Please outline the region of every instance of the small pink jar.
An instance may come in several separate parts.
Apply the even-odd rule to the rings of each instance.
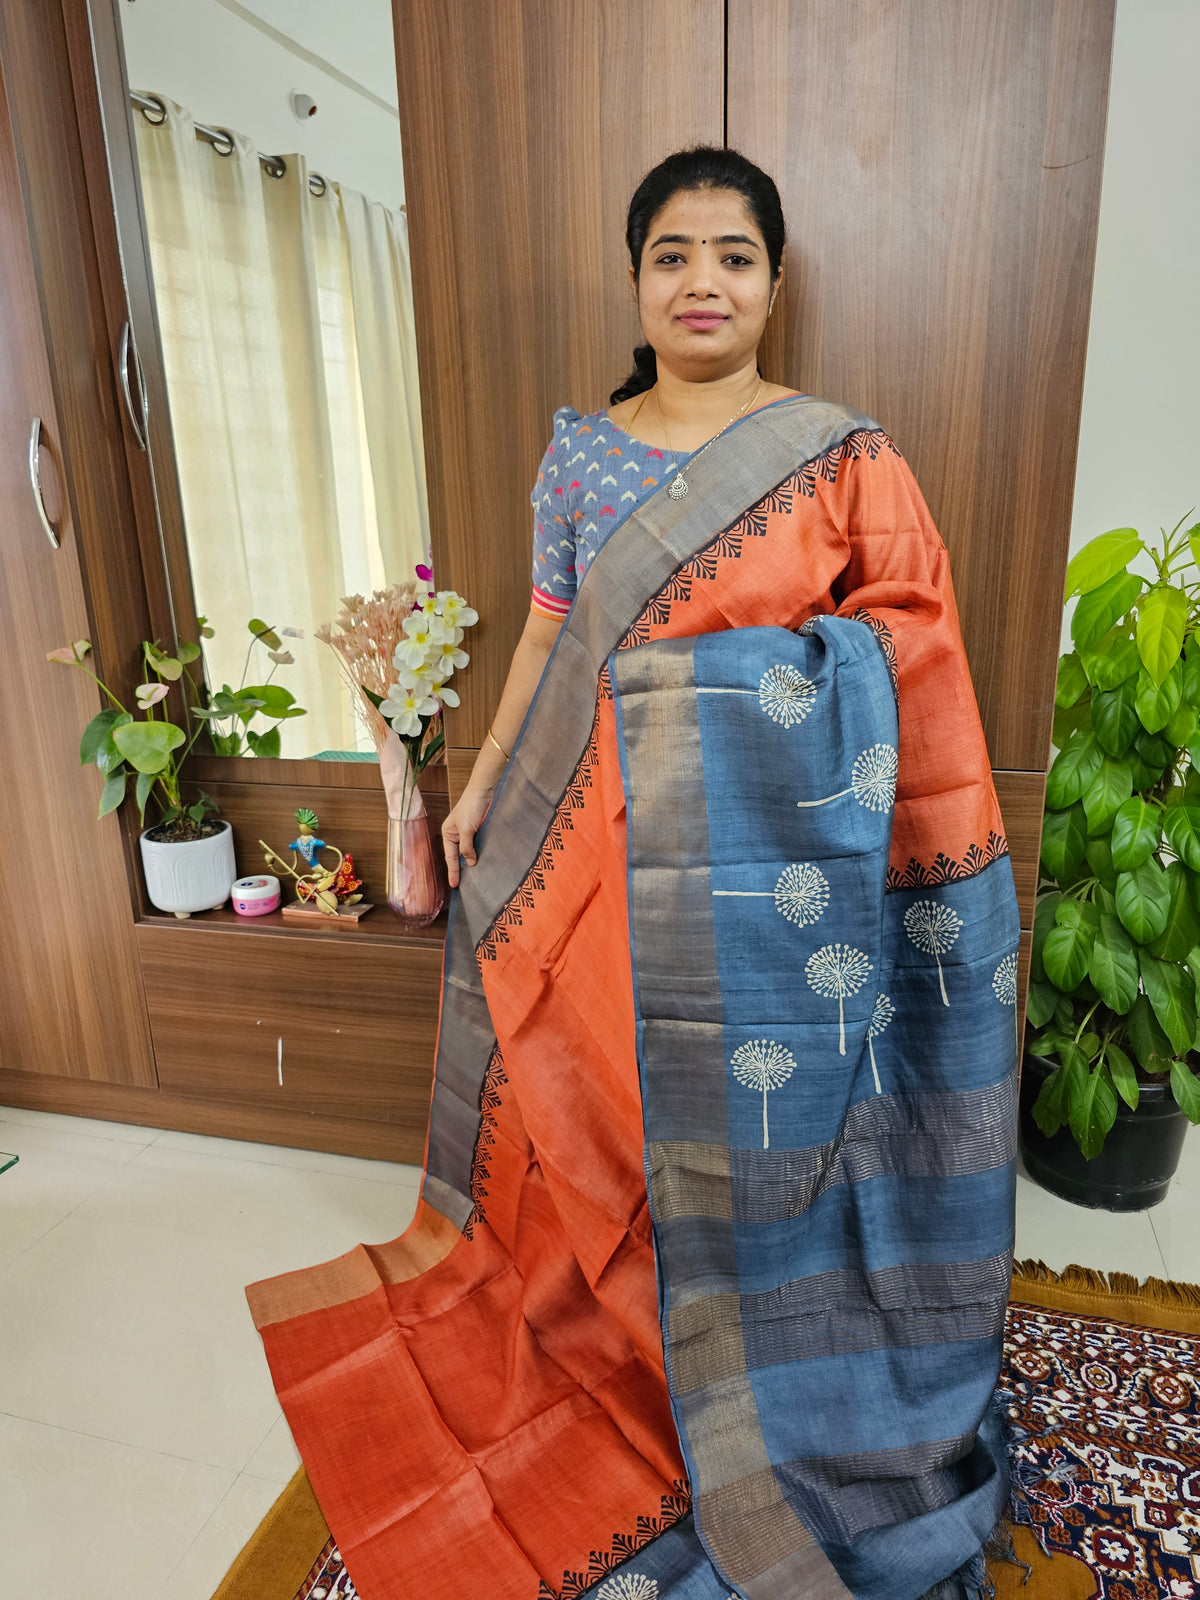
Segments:
[[[233,884],[230,892],[234,911],[240,915],[250,917],[265,915],[276,910],[280,906],[281,893],[279,879],[268,874],[239,879]]]

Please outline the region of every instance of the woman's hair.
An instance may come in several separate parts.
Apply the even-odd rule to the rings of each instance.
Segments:
[[[786,230],[778,189],[769,175],[734,149],[711,146],[696,146],[670,155],[644,175],[629,204],[625,237],[636,280],[640,277],[642,255],[650,225],[665,205],[678,193],[697,189],[728,189],[740,195],[762,234],[768,255],[772,283],[781,269]],[[652,387],[657,377],[656,353],[650,344],[642,344],[634,349],[634,371],[609,397],[612,406]]]

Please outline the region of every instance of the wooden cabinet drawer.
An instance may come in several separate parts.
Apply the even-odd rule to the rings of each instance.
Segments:
[[[396,1123],[423,1130],[427,1122],[438,1013],[442,948],[356,942],[341,935],[300,937],[142,923],[138,935],[159,1085],[165,1091],[235,1106],[276,1107]]]

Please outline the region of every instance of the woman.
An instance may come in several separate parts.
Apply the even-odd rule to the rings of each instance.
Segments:
[[[880,428],[857,412],[760,381],[755,353],[781,280],[784,224],[774,183],[735,151],[681,151],[647,174],[629,206],[630,277],[647,343],[606,412],[560,411],[537,479],[532,607],[484,750],[443,832],[453,884],[430,1128],[418,1218],[401,1238],[247,1290],[282,1402],[320,1503],[364,1600],[576,1596],[613,1600],[902,1600],[983,1593],[983,1546],[1007,1499],[1002,1437],[992,1409],[1012,1248],[1017,913],[1009,858],[958,624],[946,553],[908,468]]]

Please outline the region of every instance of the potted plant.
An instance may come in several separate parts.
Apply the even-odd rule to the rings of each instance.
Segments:
[[[1059,660],[1053,738],[1058,751],[1047,778],[1039,886],[1032,947],[1020,1131],[1027,1170],[1043,1186],[1078,1203],[1113,1210],[1141,1209],[1163,1199],[1179,1157],[1187,1122],[1200,1122],[1197,1041],[1197,979],[1200,975],[1200,576],[1200,523],[1181,533],[1183,519],[1153,547],[1130,528],[1095,537],[1074,556],[1067,569],[1066,596],[1079,595],[1070,626],[1074,648]],[[1148,581],[1127,567],[1142,552],[1156,570]]]
[[[117,808],[126,797],[131,777],[134,797],[143,825],[147,803],[153,796],[160,814],[159,821],[141,832],[140,847],[148,897],[157,908],[180,917],[223,905],[237,876],[230,823],[215,817],[216,804],[203,792],[191,806],[183,803],[179,770],[205,723],[198,718],[191,736],[156,709],[167,696],[171,682],[187,681],[183,668],[199,656],[198,646],[183,644],[172,658],[155,641],[142,644],[147,680],[135,688],[136,712],[127,709],[85,663],[91,644],[83,639],[49,653],[48,660],[75,666],[96,682],[109,703],[86,726],[80,744],[81,765],[96,764],[104,779],[98,814],[102,817]]]

